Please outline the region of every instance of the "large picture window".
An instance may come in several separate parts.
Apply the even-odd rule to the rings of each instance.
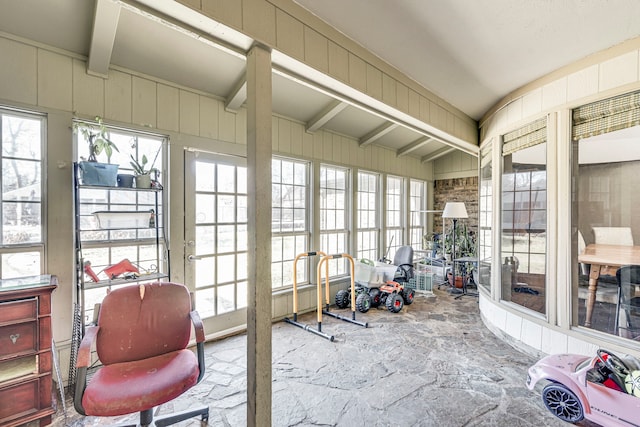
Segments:
[[[572,205],[573,249],[573,292],[572,321],[574,325],[586,326],[601,332],[640,342],[640,311],[638,303],[640,292],[640,218],[637,211],[640,200],[640,174],[640,92],[636,92],[600,101],[580,107],[573,111]]]
[[[2,279],[41,274],[43,270],[44,235],[43,228],[43,205],[42,201],[43,187],[43,153],[45,129],[45,119],[41,116],[0,109],[0,134],[2,138],[2,161],[0,166],[2,170],[1,231],[0,256],[2,260],[0,264],[0,275]]]

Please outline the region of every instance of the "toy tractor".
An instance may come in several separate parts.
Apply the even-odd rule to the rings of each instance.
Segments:
[[[415,291],[407,286],[408,281],[413,275],[413,249],[409,246],[401,246],[394,257],[394,263],[390,264],[381,262],[375,263],[369,260],[363,259],[355,264],[355,277],[356,309],[364,314],[371,308],[376,308],[384,304],[391,313],[398,313],[405,305],[409,305],[414,301]],[[348,290],[338,290],[335,297],[335,303],[338,308],[346,308],[350,306],[352,293]]]
[[[371,308],[376,308],[383,304],[391,313],[397,313],[401,311],[405,304],[408,305],[412,304],[415,296],[415,291],[405,286],[407,284],[391,280],[378,287],[373,287],[369,288],[361,284],[356,283],[356,307],[360,312],[365,313]],[[350,306],[351,296],[350,290],[339,290],[336,294],[335,301],[337,308],[346,308]]]
[[[406,286],[406,282],[399,282],[391,280],[387,282],[379,288],[372,288],[369,292],[372,307],[377,307],[384,304],[389,311],[393,313],[397,313],[402,310],[405,304],[408,305],[412,304],[415,296],[415,291],[412,289]]]

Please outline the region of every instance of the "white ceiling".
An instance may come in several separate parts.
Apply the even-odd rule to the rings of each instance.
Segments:
[[[514,89],[564,65],[640,34],[640,0],[294,0],[473,118],[478,119],[496,102]],[[245,68],[244,51],[252,44],[250,39],[225,27],[198,24],[202,19],[170,0],[130,0],[120,3],[109,0],[0,0],[0,31],[88,57],[90,73],[106,75],[108,66],[118,66],[212,94],[224,100],[230,110],[237,109],[244,101],[242,86]],[[378,110],[370,110],[357,103],[343,103],[333,94],[279,70],[273,74],[273,112],[301,122],[312,132],[320,128],[357,138],[362,145],[373,143],[395,150],[397,155],[410,155],[429,161],[453,149],[447,141],[393,120]],[[158,9],[178,19],[163,20],[149,14],[149,8]],[[189,30],[175,26],[178,20],[190,21]],[[210,41],[221,36],[227,41],[224,47]],[[94,27],[94,16],[97,12],[99,25]]]
[[[563,66],[640,35],[640,1],[632,0],[293,0],[403,72],[477,121],[498,101],[512,91]]]

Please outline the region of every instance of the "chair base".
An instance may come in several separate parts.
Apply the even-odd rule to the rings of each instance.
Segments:
[[[140,420],[138,424],[127,424],[117,425],[120,427],[140,427],[155,426],[160,427],[172,425],[177,423],[197,416],[201,416],[201,421],[205,426],[208,422],[209,416],[209,410],[208,406],[202,407],[164,415],[156,418],[154,418],[153,412],[155,408],[140,412]]]

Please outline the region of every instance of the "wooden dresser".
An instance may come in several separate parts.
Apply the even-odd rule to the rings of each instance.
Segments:
[[[51,423],[51,417],[54,412],[52,401],[52,324],[51,320],[52,292],[57,286],[57,277],[48,275],[0,280],[0,426],[7,427],[37,421],[43,426]]]

